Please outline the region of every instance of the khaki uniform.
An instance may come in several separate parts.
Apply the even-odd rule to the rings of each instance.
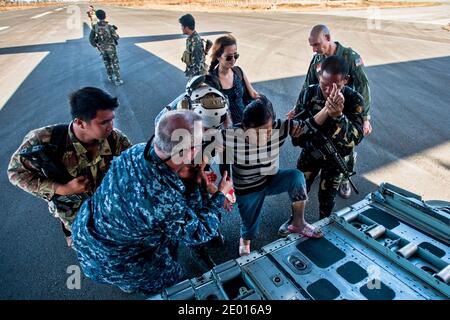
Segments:
[[[186,48],[181,59],[186,65],[185,74],[187,77],[191,78],[197,75],[203,75],[207,74],[207,67],[205,61],[205,55],[203,41],[195,30],[186,40]]]

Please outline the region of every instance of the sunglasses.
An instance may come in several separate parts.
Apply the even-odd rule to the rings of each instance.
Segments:
[[[225,56],[225,60],[229,62],[230,61],[234,58],[236,61],[239,57],[239,55],[240,54],[236,53],[232,55],[229,55]]]

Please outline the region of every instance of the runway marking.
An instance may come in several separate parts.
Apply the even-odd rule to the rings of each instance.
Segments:
[[[53,10],[56,12],[60,11],[64,9],[64,7],[60,8]]]
[[[0,55],[0,66],[2,66],[2,72],[0,72],[0,111],[19,88],[47,55],[50,52],[34,52],[30,53],[18,53],[14,54]]]
[[[39,18],[41,17],[49,14],[53,12],[49,11],[47,12],[45,12],[41,14],[36,15],[30,18],[30,19],[34,19]]]
[[[0,27],[0,31],[5,30],[9,28],[9,26],[3,26],[5,27]]]
[[[450,193],[447,187],[450,182],[450,178],[447,169],[450,165],[450,142],[447,141],[441,144],[421,151],[406,157],[399,157],[395,154],[386,150],[381,152],[382,158],[390,161],[381,167],[363,173],[362,176],[366,179],[375,184],[383,182],[388,182],[406,189],[414,190],[425,198],[430,199],[442,198],[445,199],[450,199]],[[376,152],[379,154],[380,147],[367,140],[365,153],[369,152],[372,153]]]

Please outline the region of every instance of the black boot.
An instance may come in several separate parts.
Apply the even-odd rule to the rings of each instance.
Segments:
[[[194,262],[201,268],[207,271],[210,270],[216,266],[216,264],[212,259],[208,253],[208,249],[205,245],[201,245],[199,246],[191,247],[190,250],[191,257],[192,257]]]
[[[221,247],[225,245],[225,238],[221,232],[218,232],[218,236],[214,237],[211,241],[208,242],[208,246],[211,247]]]

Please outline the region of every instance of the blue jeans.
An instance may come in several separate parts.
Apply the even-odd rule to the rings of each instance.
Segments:
[[[277,174],[271,176],[268,184],[262,190],[244,195],[236,195],[239,210],[241,217],[241,237],[246,240],[250,240],[255,238],[258,232],[259,227],[261,210],[266,196],[280,194],[284,192],[288,192],[291,201],[294,202],[307,200],[307,195],[305,178],[302,172],[296,169],[280,169]]]

